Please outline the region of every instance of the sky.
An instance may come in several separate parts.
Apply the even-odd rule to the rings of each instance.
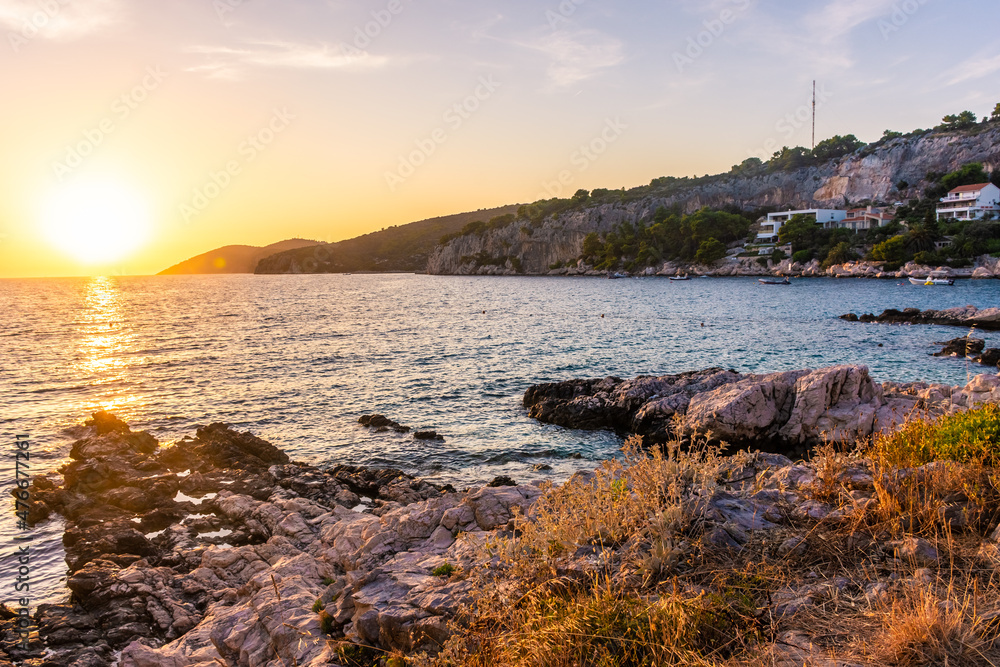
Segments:
[[[943,115],[968,109],[987,115],[1000,100],[1000,41],[995,38],[1000,9],[994,0],[616,0],[170,0],[0,0],[0,277],[152,274],[188,257],[228,244],[264,245],[293,237],[331,242],[435,216],[571,195],[578,189],[635,187],[656,178],[725,172],[751,155],[765,158],[784,145],[809,145],[812,80],[819,89],[817,140],[848,132],[873,142],[887,129],[905,131],[933,126]]]

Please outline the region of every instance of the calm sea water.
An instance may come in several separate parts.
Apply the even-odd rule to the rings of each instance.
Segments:
[[[879,312],[888,307],[944,308],[968,304],[986,307],[1000,304],[1000,281],[962,281],[954,288],[932,288],[886,281],[814,279],[796,281],[792,287],[762,287],[754,279],[636,280],[436,277],[407,275],[325,275],[101,278],[0,281],[0,375],[3,379],[0,410],[6,444],[0,446],[5,481],[11,480],[14,434],[32,434],[35,471],[52,469],[64,461],[71,440],[67,431],[97,409],[107,409],[166,442],[192,433],[197,425],[223,421],[272,441],[296,459],[322,465],[341,463],[396,467],[435,481],[465,486],[505,473],[520,481],[544,477],[557,480],[615,454],[621,441],[611,434],[571,431],[532,422],[520,405],[523,392],[532,384],[573,378],[677,372],[720,366],[747,372],[765,372],[848,363],[867,364],[878,380],[922,380],[960,384],[983,368],[929,356],[933,342],[963,336],[963,329],[849,324],[836,319],[846,312]],[[58,523],[36,530],[43,597],[59,593],[62,570]],[[418,443],[408,436],[374,433],[356,424],[360,414],[379,412],[414,428],[435,430],[447,437],[444,443]],[[16,529],[11,514],[0,520],[0,540],[7,546]],[[1,599],[14,597],[6,581],[0,581]],[[986,333],[990,346],[1000,346],[1000,336]],[[553,466],[549,472],[533,471],[537,463]]]

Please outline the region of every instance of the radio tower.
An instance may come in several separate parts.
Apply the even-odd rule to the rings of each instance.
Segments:
[[[814,79],[813,84],[813,88],[812,109],[813,113],[812,126],[812,149],[814,152],[816,144],[816,82]]]

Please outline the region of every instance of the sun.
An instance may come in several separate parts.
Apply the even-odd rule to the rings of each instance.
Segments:
[[[42,206],[41,225],[43,233],[53,246],[83,264],[100,264],[121,260],[144,245],[151,235],[151,221],[147,203],[134,191],[120,183],[109,181],[81,181],[59,187],[47,196]]]

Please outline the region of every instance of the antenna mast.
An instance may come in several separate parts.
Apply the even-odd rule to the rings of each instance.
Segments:
[[[814,79],[813,84],[813,88],[812,109],[813,113],[812,128],[812,149],[814,152],[816,145],[816,82]]]

